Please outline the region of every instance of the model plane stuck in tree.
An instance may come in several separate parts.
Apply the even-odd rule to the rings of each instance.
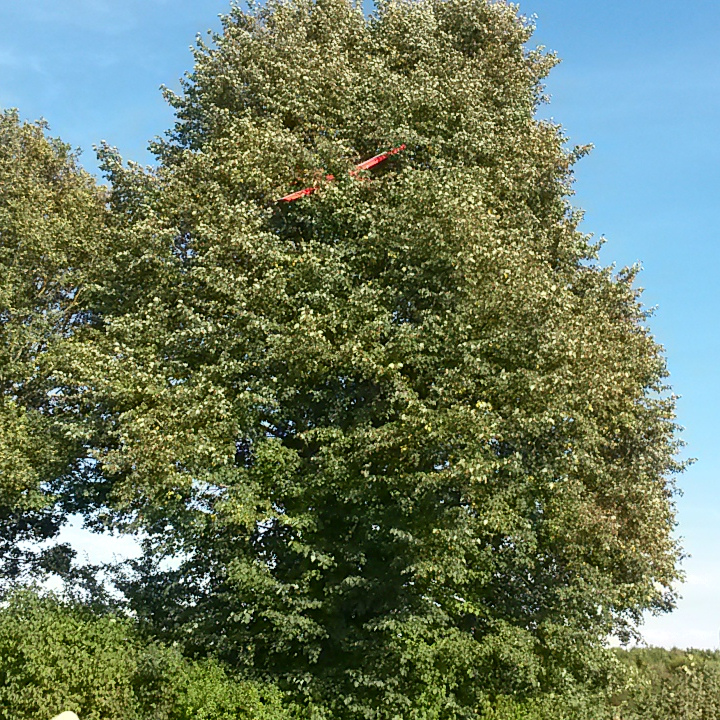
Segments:
[[[398,147],[375,156],[363,162],[356,165],[354,169],[349,172],[350,176],[357,176],[361,171],[369,169],[377,165],[385,160],[389,157],[405,149],[407,145],[403,144]],[[283,201],[290,202],[313,193],[318,189],[316,185],[289,194],[279,199],[279,202]],[[329,174],[325,176],[326,180],[331,181],[335,179],[334,175]]]

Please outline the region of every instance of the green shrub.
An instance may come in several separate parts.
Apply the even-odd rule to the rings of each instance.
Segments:
[[[56,597],[25,590],[10,596],[0,611],[0,720],[17,720],[21,718],[49,718],[63,710],[73,710],[84,720],[280,720],[290,717],[278,689],[232,678],[213,660],[194,662],[184,658],[177,649],[144,639],[132,619],[105,614],[98,615],[78,604],[64,602]]]
[[[603,696],[577,694],[572,696],[563,696],[552,694],[546,694],[531,699],[519,700],[505,696],[501,696],[483,709],[482,720],[613,720],[612,710]]]
[[[629,666],[630,678],[624,693],[614,699],[617,706],[617,717],[621,720],[714,720],[720,716],[720,653],[700,650],[681,651],[676,649],[649,648],[618,652],[619,657]]]

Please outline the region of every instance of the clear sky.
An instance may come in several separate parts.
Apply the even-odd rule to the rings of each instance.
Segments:
[[[524,15],[537,15],[535,42],[556,51],[564,60],[547,81],[552,100],[542,113],[564,125],[571,144],[593,143],[596,150],[577,167],[576,204],[586,210],[585,230],[607,237],[602,259],[622,265],[642,261],[645,305],[658,307],[650,327],[667,350],[672,386],[679,395],[679,422],[686,427],[687,455],[698,459],[679,481],[685,493],[679,500],[679,533],[690,556],[684,564],[688,579],[681,589],[683,598],[674,614],[647,620],[644,637],[652,644],[717,648],[720,642],[720,485],[715,481],[720,462],[720,373],[716,372],[720,348],[716,307],[720,303],[718,220],[720,192],[720,25],[717,21],[718,0],[633,0],[524,0],[519,3]],[[198,32],[219,28],[218,14],[227,10],[229,0],[0,0],[0,107],[17,107],[26,119],[47,118],[53,134],[84,150],[82,161],[89,170],[96,171],[92,146],[104,140],[118,147],[124,157],[149,164],[146,142],[169,127],[173,117],[157,89],[162,84],[178,89],[178,78],[193,65],[189,48]],[[84,543],[94,560],[113,551],[123,554],[131,549],[127,543],[110,539]],[[77,528],[66,536],[82,538]]]

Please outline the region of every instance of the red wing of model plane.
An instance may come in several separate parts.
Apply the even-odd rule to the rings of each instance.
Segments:
[[[354,169],[349,172],[350,176],[357,176],[361,171],[369,169],[379,164],[389,157],[405,149],[407,145],[403,144],[402,145],[375,156],[363,162],[356,165]],[[313,193],[319,188],[316,187],[309,187],[289,194],[279,199],[279,202],[282,201],[290,202]],[[324,179],[331,181],[336,178],[332,175],[326,175]]]

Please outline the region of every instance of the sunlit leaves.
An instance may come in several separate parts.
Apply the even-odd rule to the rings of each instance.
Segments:
[[[231,12],[211,47],[200,46],[181,95],[171,97],[178,121],[165,140],[156,144],[158,170],[125,169],[115,153],[103,151],[112,187],[104,273],[83,307],[103,320],[68,339],[62,377],[65,421],[81,416],[93,472],[83,488],[86,510],[108,522],[130,519],[148,530],[148,555],[124,585],[136,613],[191,652],[208,653],[279,682],[298,696],[324,703],[336,717],[454,718],[467,716],[494,694],[564,688],[596,678],[604,636],[625,630],[643,609],[665,609],[676,574],[672,497],[677,441],[662,352],[651,336],[631,271],[617,275],[597,265],[597,248],[576,228],[581,216],[569,206],[573,163],[585,150],[567,150],[560,127],[534,119],[553,56],[526,48],[532,30],[511,5],[483,0],[384,1],[370,20],[344,0],[298,0]],[[356,162],[404,142],[408,148],[357,179],[347,172]],[[303,200],[277,205],[276,198],[312,183],[319,191]],[[173,553],[180,567],[166,571],[161,562]]]

